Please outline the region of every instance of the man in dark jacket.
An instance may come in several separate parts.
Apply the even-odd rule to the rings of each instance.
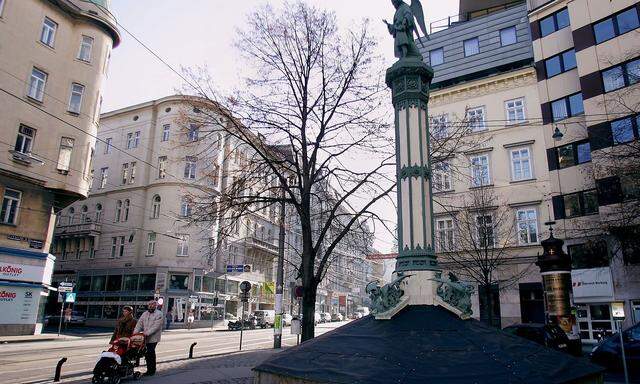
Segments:
[[[113,341],[116,339],[124,337],[131,337],[136,326],[137,322],[133,316],[133,308],[129,306],[124,306],[122,312],[122,316],[117,319],[116,327],[112,336],[111,341]]]

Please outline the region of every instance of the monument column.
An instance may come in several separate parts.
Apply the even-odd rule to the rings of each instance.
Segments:
[[[386,73],[386,84],[392,89],[392,100],[395,112],[395,122],[398,223],[398,255],[396,265],[396,272],[418,271],[439,271],[434,249],[434,233],[431,173],[429,154],[428,104],[430,83],[433,77],[433,70],[422,61],[422,57],[417,56],[401,57]]]

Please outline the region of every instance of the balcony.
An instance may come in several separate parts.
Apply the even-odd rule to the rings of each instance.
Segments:
[[[264,240],[254,237],[245,237],[244,240],[245,246],[248,251],[252,249],[256,251],[261,251],[277,257],[278,251],[278,246]]]
[[[82,223],[63,225],[55,227],[54,236],[60,239],[76,237],[95,236],[99,236],[101,233],[101,224],[90,222],[85,222],[87,223]]]

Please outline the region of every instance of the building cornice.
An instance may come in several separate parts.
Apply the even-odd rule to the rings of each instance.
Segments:
[[[79,18],[94,24],[102,29],[109,34],[113,41],[113,46],[114,48],[118,46],[121,40],[121,36],[117,27],[117,22],[115,16],[107,9],[89,0],[45,0],[45,1],[58,7],[71,16],[75,18]],[[75,3],[79,2],[88,9],[86,9]]]

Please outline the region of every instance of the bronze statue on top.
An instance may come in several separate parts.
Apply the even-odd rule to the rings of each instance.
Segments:
[[[413,34],[414,30],[419,39],[420,35],[418,29],[419,28],[428,40],[423,10],[420,0],[411,0],[411,6],[407,5],[403,0],[390,0],[396,9],[392,24],[383,19],[386,24],[390,34],[394,37],[394,56],[400,59],[410,57],[414,57],[423,58],[416,45]]]

